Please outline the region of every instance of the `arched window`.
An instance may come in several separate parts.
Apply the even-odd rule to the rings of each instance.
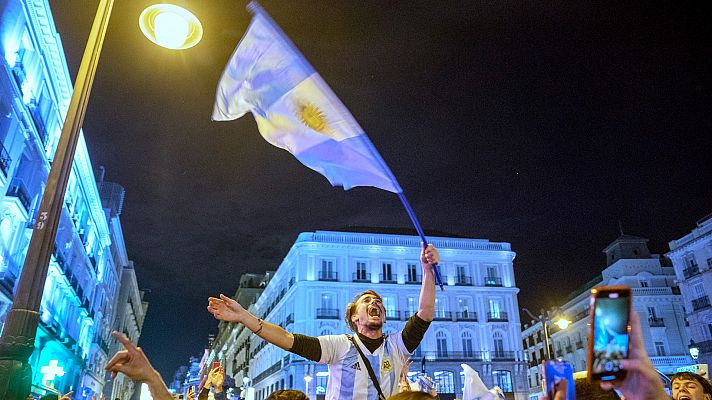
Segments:
[[[441,394],[446,393],[455,393],[454,377],[454,373],[450,371],[439,370],[434,372],[434,381],[436,384],[436,388],[437,392]]]
[[[327,327],[326,327],[321,331],[320,336],[333,335],[333,332],[331,328]]]
[[[462,334],[462,342],[463,356],[468,358],[474,356],[473,345],[472,334],[468,331],[464,331]]]
[[[436,332],[436,341],[437,357],[442,358],[448,358],[448,352],[447,335],[443,330]]]
[[[511,372],[507,370],[495,370],[492,372],[493,378],[493,382],[495,386],[499,386],[503,392],[513,392],[513,387],[512,383]]]

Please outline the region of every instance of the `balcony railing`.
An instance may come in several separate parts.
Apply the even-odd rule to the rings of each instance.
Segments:
[[[0,169],[7,178],[8,171],[11,163],[11,158],[9,154],[5,148],[1,143],[0,145]]]
[[[473,284],[472,277],[467,276],[463,275],[456,275],[455,278],[455,284],[461,286],[470,286]]]
[[[515,352],[513,351],[492,351],[490,353],[492,360],[501,361],[514,361],[515,359]]]
[[[485,276],[484,279],[484,285],[490,287],[501,287],[503,286],[501,277]]]
[[[694,312],[695,311],[700,310],[711,306],[710,305],[709,299],[707,295],[706,295],[699,298],[695,299],[692,300],[692,304]]]
[[[508,317],[507,312],[499,312],[495,313],[489,312],[487,314],[487,321],[490,322],[508,322]]]
[[[424,357],[427,361],[482,361],[484,358],[484,351],[467,351],[463,352],[445,351],[422,351],[414,353],[414,358],[420,358]]]
[[[477,316],[476,312],[468,311],[463,311],[459,312],[456,312],[456,319],[459,321],[477,321]]]
[[[420,275],[414,275],[416,276],[409,275],[405,277],[407,278],[406,279],[405,283],[408,284],[420,284],[422,283],[422,279]]]
[[[452,312],[450,311],[436,310],[434,314],[434,320],[440,320],[438,321],[448,320],[452,320]]]
[[[316,312],[316,316],[317,318],[326,319],[338,319],[339,317],[339,311],[338,309],[326,308],[318,308]]]
[[[699,267],[695,265],[696,266],[691,266],[687,268],[683,269],[683,274],[686,280],[700,273]]]
[[[372,274],[361,271],[357,271],[352,274],[352,281],[355,282],[371,282],[371,275]]]
[[[319,271],[318,276],[318,280],[323,281],[337,281],[338,279],[338,273],[334,271]]]
[[[663,318],[651,317],[648,318],[649,326],[652,327],[663,327],[665,326]]]
[[[397,310],[386,310],[386,316],[387,318],[392,320],[396,320],[400,319],[401,312]]]
[[[379,281],[382,283],[394,283],[398,280],[397,279],[395,274],[386,274],[384,277],[384,274],[379,274]]]

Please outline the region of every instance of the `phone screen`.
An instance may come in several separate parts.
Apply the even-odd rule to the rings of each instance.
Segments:
[[[569,362],[554,360],[549,360],[544,363],[544,377],[545,391],[549,400],[553,400],[556,389],[561,380],[566,379],[568,384],[568,388],[566,396],[566,400],[575,400],[575,385],[573,375],[573,365]]]
[[[629,338],[628,332],[630,305],[628,293],[624,290],[620,291],[607,291],[603,290],[597,293],[594,304],[594,315],[592,351],[592,373],[594,378],[605,381],[612,380],[622,377],[625,372],[621,369],[620,360],[628,358]]]

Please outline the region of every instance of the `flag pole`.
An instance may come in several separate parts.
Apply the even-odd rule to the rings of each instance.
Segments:
[[[359,128],[362,133],[359,137],[361,137],[372,156],[380,165],[382,169],[387,175],[394,185],[397,193],[409,216],[417,232],[425,246],[429,244],[423,230],[413,210],[405,196],[397,180],[388,166],[375,148],[375,147],[353,116],[348,111],[344,117],[350,119],[350,122]],[[298,55],[297,59],[306,65],[309,70],[315,70],[303,56],[288,36],[283,32],[279,26],[261,6],[258,2],[253,0],[246,7],[249,12],[254,16],[258,15],[264,18],[282,39],[286,43],[290,46],[293,52]],[[444,286],[438,269],[438,265],[434,263],[433,268],[436,283],[444,292]],[[332,101],[340,104],[345,109],[347,109],[334,94]]]

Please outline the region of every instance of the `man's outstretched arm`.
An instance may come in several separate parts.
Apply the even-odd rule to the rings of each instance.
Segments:
[[[242,307],[237,301],[222,294],[218,298],[210,297],[207,309],[217,319],[229,322],[240,323],[250,330],[260,338],[285,350],[290,350],[294,344],[294,336],[279,326],[260,319],[253,315]]]

